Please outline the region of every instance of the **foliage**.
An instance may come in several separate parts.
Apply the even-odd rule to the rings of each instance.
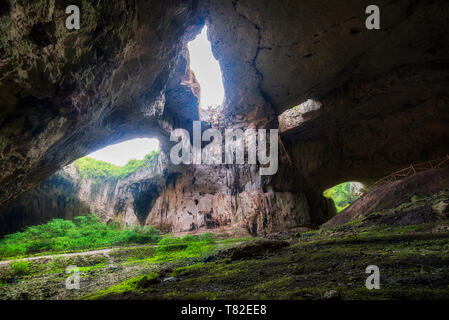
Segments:
[[[26,275],[30,272],[30,262],[25,261],[23,260],[19,260],[11,263],[9,266],[7,274],[11,277],[18,277]]]
[[[60,219],[54,219],[45,224],[28,227],[25,231],[12,234],[5,236],[0,242],[0,257],[8,257],[50,251],[69,251],[83,249],[90,249],[102,247],[107,247],[115,245],[124,245],[136,243],[140,244],[147,243],[156,242],[160,239],[158,230],[153,227],[135,227],[131,229],[120,229],[115,225],[107,225],[99,221],[98,217],[93,214],[85,216],[74,217],[73,221]]]
[[[324,191],[323,194],[325,197],[330,198],[334,201],[337,211],[338,212],[342,211],[358,198],[359,194],[357,192],[353,187],[353,182],[347,182],[340,184],[333,187]]]
[[[212,233],[204,233],[198,236],[194,235],[186,235],[183,237],[166,237],[159,241],[156,249],[156,253],[152,260],[157,261],[165,261],[185,258],[200,257],[209,252],[216,247],[216,241]]]
[[[108,180],[114,180],[123,179],[141,168],[147,168],[151,167],[155,164],[160,153],[159,150],[146,155],[142,160],[131,159],[125,166],[117,166],[107,162],[96,160],[92,158],[86,157],[81,158],[75,161],[74,164],[82,178],[87,179],[92,179],[98,182]]]

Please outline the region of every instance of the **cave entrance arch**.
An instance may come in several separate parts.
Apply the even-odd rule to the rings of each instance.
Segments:
[[[138,138],[110,145],[89,154],[75,161],[74,165],[82,178],[96,182],[90,186],[91,193],[95,188],[102,193],[107,191],[109,201],[114,203],[113,210],[115,214],[120,213],[127,213],[128,199],[132,199],[132,205],[135,217],[140,225],[144,225],[147,217],[159,195],[155,177],[150,176],[141,181],[137,181],[131,180],[129,185],[122,187],[125,194],[129,192],[129,196],[115,200],[116,188],[120,184],[114,184],[114,188],[108,188],[107,184],[112,181],[118,183],[140,170],[148,167],[152,173],[156,167],[160,151],[159,146],[159,141],[154,138]]]
[[[323,192],[323,196],[333,200],[337,213],[337,214],[345,209],[356,200],[365,192],[363,183],[352,181],[347,181],[349,182],[344,182],[334,186],[328,189]]]

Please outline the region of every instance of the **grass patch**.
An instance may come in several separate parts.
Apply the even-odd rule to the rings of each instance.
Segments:
[[[92,270],[95,270],[100,269],[105,267],[107,265],[104,263],[100,263],[92,266],[80,267],[79,266],[79,271],[82,272],[86,272],[86,273]]]
[[[162,262],[190,258],[199,258],[211,252],[217,245],[213,233],[205,233],[200,235],[186,235],[183,237],[165,237],[158,243],[155,254],[151,260],[154,262]]]
[[[26,261],[20,260],[19,261],[15,261],[10,264],[7,272],[7,276],[11,278],[22,277],[27,275],[30,274],[31,270],[30,265],[31,267],[31,263]]]
[[[159,231],[152,227],[135,227],[131,229],[121,229],[115,225],[107,225],[101,222],[94,214],[76,217],[72,220],[54,219],[45,224],[26,228],[24,232],[19,232],[5,236],[0,242],[0,258],[4,258],[46,252],[73,251],[73,250],[92,249],[115,246],[134,244],[154,243],[160,240]]]

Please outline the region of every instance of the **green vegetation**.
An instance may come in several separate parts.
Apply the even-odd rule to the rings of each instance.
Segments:
[[[341,212],[343,210],[356,200],[359,196],[352,186],[353,182],[347,182],[340,184],[326,190],[323,193],[324,196],[333,200],[336,206],[337,212]]]
[[[116,180],[123,179],[141,168],[151,168],[156,162],[161,151],[153,151],[152,153],[147,155],[141,160],[131,160],[124,166],[120,167],[103,161],[99,161],[92,158],[86,157],[81,158],[75,161],[74,164],[82,178],[87,179],[92,179],[97,182],[109,180]]]
[[[126,295],[127,298],[180,299],[319,299],[370,299],[447,299],[449,295],[447,276],[449,269],[448,239],[449,233],[431,233],[436,225],[447,225],[448,221],[426,226],[407,226],[410,233],[404,234],[404,227],[370,228],[370,236],[362,239],[340,235],[336,239],[328,235],[323,240],[319,236],[300,240],[290,247],[258,257],[248,257],[235,261],[228,258],[215,259],[210,262],[200,262],[175,268],[167,275],[177,277],[177,281],[166,284],[155,283],[147,291],[131,289]],[[382,290],[368,290],[365,286],[366,275],[365,268],[373,263],[382,269],[382,279],[389,279],[381,282]]]
[[[424,224],[404,226],[366,226],[358,222],[348,225],[318,230],[310,237],[300,237],[288,247],[256,255],[251,254],[236,260],[227,254],[214,255],[223,241],[209,234],[176,238],[169,236],[159,241],[158,245],[115,249],[109,256],[56,258],[49,262],[43,258],[42,263],[18,261],[0,269],[0,297],[21,298],[39,297],[48,299],[64,297],[74,299],[326,299],[449,299],[448,277],[449,271],[449,220]],[[67,275],[64,268],[69,265],[79,265],[82,276],[90,279],[77,291],[62,290],[54,283],[61,283]],[[381,290],[369,290],[365,288],[366,266],[376,263],[381,269]],[[209,249],[201,251],[201,257],[213,255],[214,259],[198,259],[198,252],[192,249],[197,245]],[[176,277],[171,281],[163,281],[169,277]],[[145,263],[129,263],[130,259],[136,262],[140,261]],[[211,245],[217,246],[211,251]]]
[[[198,235],[187,235],[183,237],[176,237],[168,236],[160,240],[156,248],[123,248],[115,250],[109,254],[115,261],[127,266],[133,265],[134,266],[152,266],[159,269],[176,267],[174,271],[168,274],[168,276],[174,276],[183,271],[189,270],[203,263],[198,263],[191,266],[184,266],[188,262],[211,254],[217,246],[217,241],[212,233],[205,233]],[[105,289],[100,290],[82,297],[84,299],[101,299],[113,295],[129,292],[142,292],[161,282],[162,278],[159,274],[152,271],[148,274],[135,277]]]
[[[4,284],[11,283],[11,280],[18,279],[32,279],[38,277],[66,277],[70,275],[65,272],[67,267],[71,265],[75,265],[78,266],[82,277],[92,273],[103,270],[107,267],[108,257],[101,255],[87,255],[85,256],[73,256],[69,257],[59,256],[55,256],[51,259],[39,259],[31,261],[21,260],[17,260],[0,267],[0,287],[2,283]]]
[[[9,266],[9,268],[7,274],[10,277],[19,277],[24,276],[30,273],[30,262],[20,260],[12,262]]]
[[[216,247],[216,242],[212,233],[204,233],[198,236],[186,235],[183,237],[166,237],[159,242],[156,249],[156,253],[154,257],[154,261],[165,261],[196,257],[200,257],[209,252]]]
[[[153,227],[134,227],[131,229],[121,229],[114,225],[107,225],[99,221],[98,217],[93,214],[76,217],[72,220],[54,219],[47,223],[41,225],[28,227],[25,231],[12,234],[5,236],[0,242],[0,258],[44,252],[65,251],[70,251],[84,249],[90,249],[122,245],[151,243],[160,240],[159,231]]]
[[[94,299],[99,299],[112,294],[118,294],[131,291],[135,291],[141,289],[149,287],[152,284],[156,282],[155,280],[159,277],[159,273],[152,272],[151,274],[145,275],[135,277],[106,289],[97,291],[91,294],[85,296],[82,298],[87,300]]]
[[[447,199],[448,191],[415,202],[403,203],[397,207],[374,212],[345,224],[334,227],[325,227],[305,233],[291,233],[290,246],[261,252],[245,244],[233,249],[236,243],[253,241],[254,238],[233,238],[208,233],[195,236],[189,235],[182,237],[165,236],[155,245],[129,247],[113,249],[107,256],[97,252],[90,255],[46,258],[30,261],[13,261],[0,267],[0,299],[215,299],[310,299],[314,300],[331,299],[449,299],[449,216],[444,216],[440,220],[406,225],[383,223],[395,211],[395,217],[411,210],[416,213],[418,208]],[[62,284],[68,275],[65,271],[68,265],[78,266],[84,281],[79,290],[66,290]],[[367,265],[378,265],[381,271],[381,290],[368,290],[365,286]],[[238,256],[234,252],[244,252]]]
[[[151,264],[186,259],[199,258],[211,253],[217,246],[217,241],[212,233],[205,233],[198,235],[186,235],[183,237],[177,237],[167,236],[159,241],[154,251],[150,252],[146,249],[143,255],[139,250],[134,250],[130,251],[126,249],[119,249],[119,252],[110,253],[115,255],[126,256],[129,263],[149,263]]]

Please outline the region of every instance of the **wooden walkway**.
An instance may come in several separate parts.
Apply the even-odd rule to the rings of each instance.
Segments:
[[[405,177],[413,175],[419,172],[431,169],[435,169],[440,168],[446,165],[449,165],[449,155],[445,155],[447,156],[441,158],[429,161],[413,164],[408,167],[395,172],[379,180],[369,187],[370,189],[389,183],[399,180]]]

